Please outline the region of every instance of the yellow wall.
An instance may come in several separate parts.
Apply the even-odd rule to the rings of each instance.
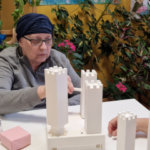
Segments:
[[[14,10],[15,8],[13,0],[2,0],[2,6],[1,15],[1,19],[3,23],[3,29],[11,29],[13,25],[13,19],[11,15],[11,14]],[[37,12],[40,13],[47,15],[51,20],[53,24],[54,22],[55,24],[55,14],[53,13],[51,13],[51,8],[56,6],[54,5],[52,6],[38,6],[37,8]],[[74,14],[78,14],[82,12],[81,11],[78,5],[62,5],[65,6],[67,8],[68,12]],[[96,13],[94,13],[96,17],[97,19],[101,13],[101,12],[104,8],[104,5],[98,4],[94,5],[100,10],[95,10],[94,12]],[[130,0],[122,0],[121,5],[125,7],[128,10],[130,10]],[[28,13],[32,12],[32,10],[31,6],[27,3],[24,7],[24,10],[25,14]],[[112,4],[110,7],[110,10],[113,10],[114,6]],[[80,17],[84,20],[85,19],[83,15],[81,13]],[[107,19],[108,19],[108,16],[104,17]]]
[[[15,8],[13,0],[2,0],[1,21],[2,19],[3,24],[2,28],[5,29],[12,29],[13,25],[13,19],[11,15]],[[112,63],[110,62],[109,62],[107,58],[103,57],[100,61],[101,63],[97,65],[96,69],[98,73],[98,77],[103,83],[105,87],[106,85],[106,83],[101,72],[100,73],[100,68],[102,69],[104,74],[105,74],[106,78],[111,80],[111,76],[109,75],[112,69],[110,64]],[[47,15],[50,19],[53,24],[57,23],[55,19],[56,17],[54,13],[51,13],[51,8],[56,6],[38,6],[37,8],[37,12],[40,13]],[[78,5],[62,5],[66,7],[70,15],[71,12],[71,15],[76,14],[78,14],[83,21],[84,22],[86,21],[85,17],[82,13]],[[95,5],[95,6],[97,9],[93,11],[96,18],[98,18],[101,14],[101,13],[104,9],[104,5],[98,4]],[[130,6],[131,0],[121,0],[121,6],[124,6],[129,12],[130,10]],[[24,14],[32,12],[32,7],[27,3],[24,7]],[[115,6],[113,5],[112,4],[109,8],[112,12]],[[107,15],[104,18],[104,20],[107,19],[105,20],[109,19],[110,21],[110,17],[111,16]],[[98,50],[96,51],[97,55],[100,54],[100,51]]]

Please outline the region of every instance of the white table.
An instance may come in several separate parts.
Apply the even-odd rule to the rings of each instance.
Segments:
[[[26,150],[46,150],[46,109],[36,109],[28,111],[27,111],[6,115],[0,117],[2,120],[2,126],[4,131],[11,128],[18,126],[20,126],[31,134],[31,145],[23,149]],[[110,102],[103,102],[102,113],[102,132],[107,134],[106,135],[106,142],[105,149],[108,150],[116,150],[116,137],[110,137],[109,138],[107,129],[109,121],[116,116],[117,116],[118,112],[129,110],[136,114],[139,118],[146,117],[144,118],[149,118],[149,111],[143,106],[140,103],[133,99],[129,99],[131,100],[114,101]],[[139,132],[137,135],[135,143],[135,150],[146,150],[147,144],[147,135],[143,133]],[[72,115],[75,113],[79,113],[80,110],[80,106],[69,106],[68,111],[73,114]],[[7,149],[0,144],[0,150],[5,150]]]

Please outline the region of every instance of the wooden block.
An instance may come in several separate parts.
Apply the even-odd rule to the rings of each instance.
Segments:
[[[86,82],[85,87],[85,118],[84,120],[85,124],[85,129],[87,134],[99,134],[101,133],[102,115],[102,100],[103,94],[102,96],[103,87],[102,83],[98,80],[97,81],[93,81],[89,82],[90,81],[84,81]]]
[[[85,80],[91,81],[92,80],[96,81],[97,79],[97,74],[95,70],[91,70],[93,71],[91,72],[88,70],[86,70],[86,72],[83,70],[81,70],[81,87],[82,91],[81,94],[80,107],[81,111],[80,109],[81,115],[82,116],[80,117],[85,118]]]
[[[47,124],[48,124],[52,127],[52,131],[53,135],[58,136],[63,135],[64,133],[64,124],[65,126],[68,122],[68,97],[67,78],[67,70],[68,69],[55,66],[55,67],[47,69],[45,69],[45,80],[46,94],[46,98],[47,116]]]
[[[136,129],[136,122],[137,116],[129,111],[125,111],[127,112],[119,113],[118,116],[118,122],[117,139],[117,150],[134,150],[135,145]]]
[[[31,135],[26,131],[20,127],[19,126],[14,128],[13,128],[6,131],[0,133],[0,137],[2,145],[3,145],[10,150],[16,150],[21,149],[31,144]]]

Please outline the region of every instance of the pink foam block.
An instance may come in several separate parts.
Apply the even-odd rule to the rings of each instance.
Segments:
[[[19,126],[14,128],[13,128],[6,131],[0,133],[0,136],[1,142],[4,146],[10,150],[18,150],[23,148],[30,144],[31,144],[31,135],[26,131],[20,127]]]

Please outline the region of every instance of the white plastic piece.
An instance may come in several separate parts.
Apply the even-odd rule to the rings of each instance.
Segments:
[[[71,150],[71,148],[77,148],[79,150],[83,150],[84,147],[88,145],[91,146],[93,146],[91,150],[93,150],[93,148],[101,150],[104,150],[105,140],[105,135],[101,134],[103,135],[92,135],[88,136],[90,135],[82,136],[76,136],[68,137],[70,136],[64,137],[58,137],[60,138],[53,137],[49,139],[48,144],[48,150],[55,150],[53,149],[57,150],[59,148],[66,148]]]
[[[150,150],[150,113],[149,115],[149,119],[148,132],[147,145],[147,150]]]
[[[118,122],[117,139],[117,150],[134,150],[135,144],[136,128],[136,124],[137,116],[129,111],[125,111],[127,112],[119,113],[118,116]]]
[[[97,74],[95,70],[91,70],[93,71],[91,72],[88,70],[86,70],[86,72],[83,70],[81,70],[81,87],[82,91],[81,94],[80,107],[81,111],[80,109],[81,115],[82,116],[80,117],[85,118],[85,82],[86,80],[91,81],[92,80],[96,81],[97,79]]]
[[[102,83],[98,80],[97,81],[93,81],[89,82],[90,81],[85,81],[85,100],[86,98],[85,105],[85,129],[87,134],[99,134],[101,133],[102,121],[102,99],[103,95],[102,90],[103,92],[103,87]]]
[[[105,148],[105,134],[87,134],[84,128],[84,119],[82,119],[79,113],[70,113],[69,116],[69,122],[66,126],[65,124],[65,129],[66,131],[64,136],[62,136],[56,137],[52,136],[51,132],[51,128],[48,124],[47,129],[47,136],[48,136],[47,140],[48,146],[48,150],[88,150],[104,150]]]
[[[65,126],[68,122],[68,97],[67,90],[68,92],[67,85],[67,69],[65,68],[63,69],[60,67],[55,66],[55,67],[47,69],[45,69],[45,80],[46,94],[46,98],[47,116],[47,124],[49,124],[52,128],[52,132],[53,136],[57,136],[64,135],[64,124]]]
[[[82,89],[80,88],[74,88],[74,91],[82,92]]]

